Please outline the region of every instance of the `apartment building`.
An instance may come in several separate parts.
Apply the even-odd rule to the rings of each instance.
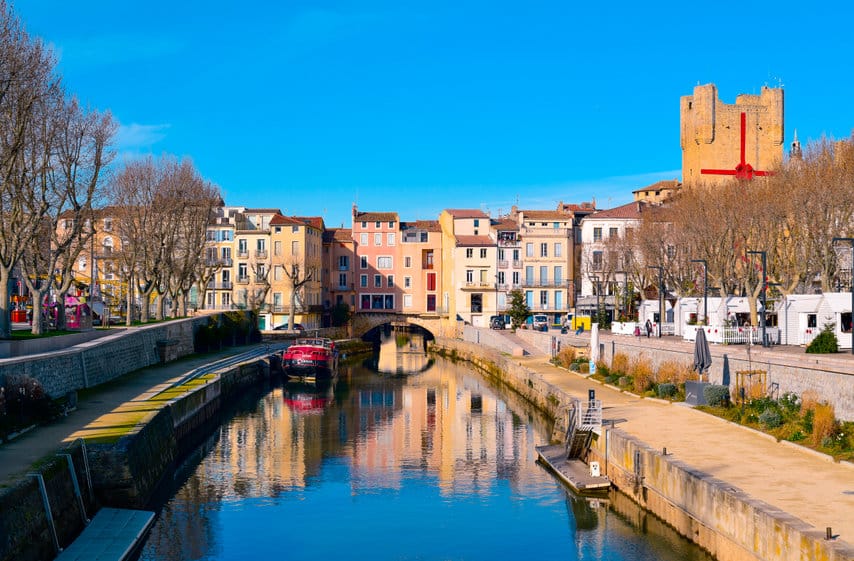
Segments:
[[[574,242],[573,220],[571,215],[559,211],[533,210],[520,210],[513,208],[521,236],[523,268],[522,289],[525,293],[526,303],[533,312],[545,314],[555,323],[560,323],[575,303],[572,278],[572,270]]]
[[[509,291],[522,288],[522,250],[521,239],[517,222],[508,218],[491,220],[490,236],[495,239],[497,246],[497,271],[496,275],[497,289],[497,312],[505,312],[509,307]]]
[[[632,228],[636,228],[640,224],[642,211],[649,205],[641,201],[636,201],[615,208],[599,211],[587,216],[582,220],[581,231],[583,248],[581,266],[581,297],[579,301],[579,315],[594,315],[597,308],[601,306],[613,317],[619,300],[616,296],[624,292],[629,274],[625,269],[624,254],[625,249],[621,247],[621,242]]]
[[[231,309],[234,284],[234,243],[238,217],[242,220],[243,207],[228,207],[224,206],[216,209],[212,220],[206,232],[205,267],[209,280],[206,284],[204,299],[204,308],[209,309]]]
[[[402,309],[403,313],[424,313],[433,314],[442,312],[440,304],[442,269],[441,252],[442,234],[438,221],[421,220],[401,223],[399,273],[401,279]]]
[[[398,214],[393,212],[361,212],[354,204],[352,215],[352,236],[356,257],[358,261],[356,272],[358,279],[356,286],[356,313],[380,312],[393,313],[402,311],[402,291],[399,285],[400,279],[396,270],[399,260],[399,233],[400,227]]]
[[[327,282],[323,283],[322,290],[322,299],[325,311],[335,306],[345,304],[353,311],[356,307],[356,279],[355,266],[356,260],[355,245],[350,228],[334,228],[323,231],[323,268],[325,272],[323,277]]]
[[[488,316],[498,314],[497,253],[497,243],[491,234],[491,220],[483,211],[469,209],[446,209],[440,214],[439,221],[442,232],[442,257],[443,269],[442,277],[444,308],[448,310],[450,320],[462,320],[476,326],[488,327]]]

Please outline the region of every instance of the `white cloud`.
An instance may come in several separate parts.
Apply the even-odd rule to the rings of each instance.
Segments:
[[[166,131],[170,128],[169,124],[144,125],[142,124],[132,123],[127,125],[123,124],[119,126],[115,136],[115,144],[117,148],[123,151],[133,151],[136,149],[148,148],[162,140],[166,137]]]

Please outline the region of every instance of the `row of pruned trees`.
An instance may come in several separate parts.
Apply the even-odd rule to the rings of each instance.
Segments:
[[[38,39],[30,36],[5,0],[0,0],[0,338],[10,337],[10,297],[12,272],[18,270],[33,300],[33,333],[42,332],[41,309],[47,293],[53,292],[61,303],[75,283],[74,267],[82,253],[92,246],[96,217],[104,213],[114,213],[122,244],[115,257],[119,268],[126,272],[133,289],[128,291],[129,304],[134,291],[147,296],[154,292],[170,295],[176,312],[193,283],[202,277],[205,231],[213,206],[219,202],[218,190],[200,177],[190,162],[166,157],[125,164],[121,170],[113,169],[111,143],[117,126],[109,113],[88,109],[64,90],[52,52]],[[64,306],[57,306],[59,328],[64,325]]]
[[[193,286],[203,295],[206,282],[212,277],[211,270],[220,265],[205,259],[204,252],[207,229],[216,206],[221,204],[219,189],[201,177],[190,161],[168,157],[148,158],[126,163],[109,184],[108,191],[111,205],[109,211],[120,239],[120,246],[111,256],[114,267],[129,289],[125,292],[128,325],[133,321],[137,298],[141,301],[139,321],[149,321],[149,301],[156,300],[156,319],[163,319],[167,312],[164,304],[170,303],[169,315],[186,315],[187,301]]]
[[[658,207],[649,207],[643,212],[640,224],[621,239],[609,241],[603,265],[604,270],[628,272],[630,281],[641,287],[658,286],[658,269],[649,267],[661,267],[667,290],[680,296],[703,295],[703,264],[692,260],[706,260],[709,287],[719,288],[721,294],[748,295],[755,321],[755,303],[766,282],[770,290],[786,294],[833,290],[840,281],[840,268],[850,273],[850,247],[834,246],[833,237],[854,237],[854,143],[854,138],[842,142],[821,141],[809,146],[801,158],[791,159],[772,176],[722,184],[685,186],[673,201]],[[766,255],[766,280],[762,278],[761,251]]]

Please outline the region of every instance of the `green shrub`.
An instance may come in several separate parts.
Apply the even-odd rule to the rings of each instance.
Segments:
[[[708,385],[703,389],[704,399],[708,405],[718,407],[725,407],[729,405],[730,401],[730,396],[729,387],[724,385]]]
[[[783,394],[779,401],[779,404],[784,413],[788,415],[793,415],[799,412],[801,404],[797,394],[787,392]]]
[[[783,423],[782,415],[775,408],[769,407],[764,410],[758,417],[758,421],[763,427],[770,428],[776,428],[782,425]]]
[[[806,348],[806,353],[823,354],[838,352],[838,341],[834,332],[835,323],[827,323],[819,334]]]
[[[676,395],[677,391],[676,385],[672,383],[662,383],[657,386],[657,393],[659,397],[664,398],[671,398]]]

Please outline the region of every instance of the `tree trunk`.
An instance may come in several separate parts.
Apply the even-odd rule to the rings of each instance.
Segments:
[[[10,299],[10,293],[8,284],[11,270],[5,267],[0,267],[0,338],[8,340],[11,336],[11,326],[10,307],[9,303]]]
[[[128,276],[128,287],[126,299],[126,326],[130,327],[133,323],[134,309],[134,305],[133,298],[134,290],[133,275]]]
[[[65,307],[64,303],[66,302],[67,291],[58,294],[57,299],[58,304],[57,308],[56,327],[57,330],[65,330],[67,327],[67,320],[65,312]]]
[[[30,288],[30,292],[33,304],[31,333],[34,335],[40,335],[44,333],[45,327],[45,323],[43,315],[44,314],[43,297],[44,293],[41,291],[34,291]]]

